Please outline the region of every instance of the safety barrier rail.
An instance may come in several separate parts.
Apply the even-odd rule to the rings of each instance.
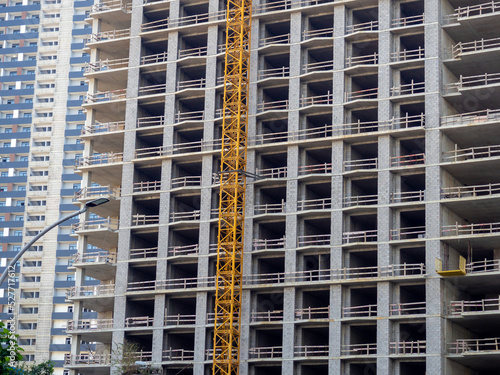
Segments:
[[[422,302],[418,302],[400,303],[390,304],[390,316],[399,316],[419,314],[426,314],[426,301]]]
[[[283,353],[282,354],[283,351],[281,346],[276,346],[272,347],[258,347],[250,348],[248,353],[249,355],[249,359],[268,359],[281,358]]]
[[[449,15],[445,17],[445,23],[451,23],[465,18],[495,13],[500,11],[500,2],[490,1],[485,3],[463,7],[459,7],[455,9],[454,13]]]
[[[287,167],[285,166],[286,167],[266,168],[262,169],[256,168],[256,172],[255,173],[262,178],[286,178],[287,176]]]
[[[373,121],[363,122],[359,121],[354,123],[337,125],[332,128],[341,132],[345,135],[360,134],[369,132],[386,131],[392,130],[425,127],[425,114],[419,114],[421,115],[406,116],[398,118],[394,118],[384,121]]]
[[[485,74],[470,76],[466,76],[460,75],[458,82],[450,83],[445,85],[446,93],[450,93],[457,92],[465,88],[471,88],[485,86],[491,84],[496,84],[500,83],[500,73],[483,73]]]
[[[279,213],[285,213],[286,211],[286,203],[283,199],[281,203],[267,204],[254,205],[254,215],[270,214]]]
[[[302,166],[299,166],[298,171],[298,173],[301,177],[302,175],[317,174],[322,174],[331,173],[332,171],[332,163],[323,163],[319,164]]]
[[[259,41],[259,47],[263,47],[274,44],[289,44],[290,42],[290,33],[287,34],[279,35],[278,35],[262,38]]]
[[[359,195],[357,196],[348,196],[343,198],[343,207],[351,207],[369,205],[374,205],[378,203],[378,195]]]
[[[477,159],[496,157],[500,156],[500,145],[493,145],[489,146],[472,147],[463,149],[458,149],[443,152],[443,158],[445,162],[454,162]]]
[[[162,290],[181,289],[204,288],[209,288],[215,286],[215,276],[211,276],[207,277],[201,277],[183,278],[163,280],[155,280],[135,282],[129,282],[127,287],[127,291],[131,292],[140,291],[157,291]]]
[[[151,247],[153,248],[132,249],[130,249],[130,260],[139,259],[153,258],[157,257],[158,253],[158,247]]]
[[[113,69],[128,67],[129,62],[129,58],[123,58],[119,59],[108,59],[100,60],[92,63],[85,63],[85,73],[97,72],[102,71]]]
[[[460,42],[452,46],[451,50],[452,54],[452,58],[456,58],[466,53],[483,51],[487,49],[500,48],[500,38],[496,38],[486,39],[482,38],[482,39],[469,42]]]
[[[378,64],[378,53],[376,52],[371,55],[355,56],[346,57],[345,61],[345,65],[347,69],[348,68],[360,65],[367,65],[365,64],[371,65]]]
[[[368,304],[370,305],[356,306],[342,307],[342,315],[344,318],[367,317],[377,316],[377,305],[375,304]]]
[[[70,288],[67,292],[66,298],[68,299],[76,297],[87,297],[91,296],[95,297],[106,296],[114,296],[115,286],[114,284],[98,284],[100,285],[82,286],[75,286]]]
[[[204,111],[196,111],[184,112],[178,111],[175,116],[175,122],[178,123],[185,121],[203,121],[204,119]]]
[[[332,125],[325,125],[323,126],[290,132],[280,132],[272,133],[258,134],[253,137],[248,138],[249,145],[259,145],[268,143],[281,142],[290,142],[303,140],[307,139],[311,139],[324,138],[332,136]]]
[[[108,217],[109,218],[102,218],[85,221],[72,224],[72,230],[76,231],[76,232],[80,231],[89,230],[99,230],[103,229],[108,230],[115,231],[119,229],[119,222],[117,219],[113,219]]]
[[[441,118],[440,126],[454,126],[476,124],[492,121],[500,120],[500,109],[488,109],[486,110],[476,111],[453,115],[445,116]]]
[[[132,3],[130,2],[125,2],[122,0],[109,0],[105,1],[102,1],[96,4],[92,5],[90,10],[90,14],[102,12],[112,10],[118,10],[116,9],[122,10],[125,12],[130,12],[132,9]]]
[[[331,205],[332,201],[331,198],[325,198],[321,199],[301,200],[297,201],[297,211],[316,210],[326,210],[331,209]]]
[[[260,312],[256,311],[252,311],[250,314],[250,322],[254,323],[257,322],[271,322],[282,321],[283,319],[283,310],[274,310],[272,311],[264,311]]]
[[[484,299],[472,301],[468,301],[464,300],[460,301],[451,301],[448,305],[448,314],[451,315],[458,316],[469,313],[497,312],[500,312],[500,297],[498,298],[488,299]]]
[[[400,51],[395,52],[391,52],[390,56],[391,60],[391,62],[400,62],[404,61],[420,59],[425,58],[425,50],[424,48],[419,46],[417,49],[409,50],[404,49]]]
[[[277,100],[279,101],[264,102],[258,103],[257,106],[257,113],[266,112],[264,111],[281,110],[287,110],[289,107],[289,100]]]
[[[76,253],[69,261],[70,265],[80,264],[97,263],[116,263],[116,254],[103,251],[98,252],[88,253],[81,254]]]
[[[283,237],[284,238],[272,239],[253,239],[252,251],[256,251],[272,249],[284,249],[285,245],[285,238]]]
[[[258,79],[260,80],[270,78],[281,78],[288,77],[290,74],[290,67],[288,66],[285,66],[277,68],[262,69],[258,71]]]
[[[370,88],[368,89],[360,90],[352,92],[345,92],[345,102],[347,102],[362,99],[366,100],[373,99],[377,99],[378,97],[378,88]]]
[[[150,215],[140,214],[136,214],[132,216],[132,226],[137,226],[154,225],[158,225],[159,223],[159,215]]]
[[[297,236],[297,241],[298,247],[313,246],[319,246],[330,245],[331,238],[331,234],[318,234],[314,235],[303,235]]]
[[[346,34],[349,34],[357,32],[366,31],[374,31],[378,30],[379,24],[378,20],[373,20],[375,21],[364,22],[366,23],[360,23],[352,25],[347,25],[346,30]]]
[[[425,226],[417,226],[413,227],[407,227],[396,229],[391,229],[390,232],[390,240],[403,240],[421,238],[425,238]]]
[[[500,338],[496,337],[494,338],[468,339],[459,339],[452,343],[448,343],[448,353],[458,355],[467,353],[469,354],[485,352],[498,352],[500,349]]]
[[[370,343],[366,344],[342,344],[341,347],[341,355],[350,356],[372,355],[376,355],[377,353],[377,344],[375,343]]]
[[[92,33],[90,37],[86,41],[86,43],[91,43],[103,41],[129,37],[130,35],[130,29],[122,29],[120,30],[115,30],[105,31],[97,33]]]
[[[328,356],[329,354],[329,345],[305,345],[301,346],[295,346],[294,349],[294,357],[307,357]]]
[[[346,173],[347,172],[358,170],[377,169],[378,167],[378,158],[370,158],[368,159],[348,160],[343,162],[343,169]]]
[[[174,19],[169,18],[158,20],[153,21],[142,24],[141,31],[144,32],[156,31],[170,28],[181,27],[222,20],[225,18],[226,12],[225,10],[209,13],[196,14],[178,18]]]
[[[425,154],[423,153],[419,153],[417,154],[403,155],[399,156],[395,156],[390,158],[391,163],[391,167],[406,167],[425,164]]]
[[[174,246],[169,246],[168,249],[168,256],[192,255],[200,253],[199,252],[199,244],[190,244],[192,245]]]
[[[330,61],[324,61],[309,63],[304,64],[303,67],[304,74],[320,71],[329,71],[333,70],[333,65],[334,61],[332,60],[328,60]]]
[[[173,189],[175,188],[186,187],[201,186],[201,176],[183,176],[185,177],[180,177],[172,178],[171,183],[171,188]]]
[[[424,14],[420,14],[422,15],[419,15],[404,17],[393,19],[392,18],[391,25],[392,28],[403,27],[419,25],[424,23]]]
[[[474,235],[493,234],[500,233],[500,222],[495,222],[491,223],[481,223],[463,224],[459,225],[458,223],[451,225],[442,225],[442,236],[455,236]]]
[[[199,210],[192,210],[194,211],[184,212],[171,212],[170,215],[170,222],[189,221],[196,220],[200,220],[201,211]]]
[[[139,87],[138,91],[138,95],[141,96],[149,95],[162,94],[166,93],[166,84],[159,84],[157,85],[151,85],[147,86]]]
[[[64,355],[64,364],[68,366],[72,366],[85,365],[89,366],[96,365],[109,366],[111,363],[111,354],[81,354],[73,355],[68,353]]]
[[[418,340],[414,341],[408,341],[390,342],[390,350],[391,354],[395,354],[399,355],[402,354],[406,355],[425,354],[426,352],[426,340]]]
[[[80,330],[91,331],[108,330],[113,328],[113,319],[96,319],[88,320],[90,319],[79,320],[78,321],[70,320],[67,322],[66,329],[67,333]]]
[[[162,63],[167,62],[168,58],[168,56],[167,52],[162,52],[162,53],[150,55],[142,56],[140,62],[141,65],[153,64],[158,63]]]
[[[200,78],[198,79],[191,80],[179,81],[177,83],[177,90],[191,89],[200,88],[204,88],[206,85],[206,79],[204,78]]]
[[[133,192],[136,193],[155,191],[161,190],[161,181],[143,181],[139,182],[135,182],[133,185]]]
[[[328,306],[325,307],[314,307],[316,308],[311,307],[295,309],[295,319],[297,320],[301,320],[324,319],[329,319],[330,307]]]
[[[302,38],[304,41],[309,39],[321,37],[325,38],[329,38],[333,37],[333,27],[331,28],[327,28],[311,30],[304,30],[303,33]]]
[[[483,259],[485,260],[472,262],[466,265],[466,272],[469,273],[477,273],[492,272],[496,272],[500,271],[500,259]]]
[[[164,120],[165,120],[164,116],[154,116],[150,117],[146,117],[138,118],[137,120],[136,127],[139,128],[153,126],[163,126],[164,124]]]
[[[178,58],[180,59],[190,57],[199,57],[206,56],[208,51],[207,47],[205,46],[201,46],[203,47],[197,47],[185,49],[180,49],[178,53]]]
[[[139,317],[131,317],[125,318],[125,328],[145,327],[149,327],[153,326],[154,319],[155,318],[146,316],[143,316]]]
[[[418,202],[426,200],[425,199],[425,190],[418,190],[420,191],[415,191],[399,192],[391,193],[390,196],[391,203],[393,203]]]
[[[89,125],[86,125],[82,130],[82,135],[86,135],[106,132],[109,133],[111,132],[124,130],[125,126],[125,121],[116,121],[118,122],[101,123],[97,123]]]
[[[357,243],[376,242],[378,237],[378,231],[376,230],[367,230],[365,231],[360,231],[344,232],[342,235],[342,243],[344,244]]]
[[[441,191],[441,198],[445,199],[456,198],[464,198],[482,196],[488,196],[498,194],[500,194],[500,183],[495,183],[493,184],[476,185],[468,186],[458,186],[442,188]]]
[[[162,357],[162,361],[194,361],[195,350],[179,349],[175,349],[169,348],[171,349],[164,350],[163,353]]]
[[[85,98],[85,103],[95,103],[115,100],[126,99],[127,89],[120,89],[118,90],[108,91],[92,93],[87,93],[86,97]]]
[[[425,92],[425,82],[414,82],[414,80],[411,80],[411,82],[407,84],[403,84],[398,86],[395,86],[391,87],[390,91],[390,95],[392,96],[409,95],[423,93]]]
[[[327,94],[323,95],[305,97],[301,97],[300,100],[299,105],[300,107],[304,107],[314,105],[329,105],[333,104],[333,94],[328,91]]]

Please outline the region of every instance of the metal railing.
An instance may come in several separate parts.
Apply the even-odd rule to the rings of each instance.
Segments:
[[[348,160],[343,162],[343,169],[345,172],[349,172],[357,170],[368,170],[377,169],[378,167],[378,158],[368,158],[370,159],[366,159]]]
[[[261,113],[266,111],[281,110],[288,110],[289,108],[289,101],[288,99],[286,100],[282,100],[267,102],[262,102],[257,104],[257,113]]]
[[[299,176],[307,175],[312,174],[324,174],[331,173],[332,171],[332,163],[322,163],[320,164],[301,166],[298,167],[298,172]]]
[[[284,67],[276,68],[262,69],[258,71],[258,79],[260,80],[270,78],[280,78],[289,77],[290,73],[290,67],[288,66],[282,66]]]
[[[192,244],[190,245],[185,245],[169,246],[168,249],[168,256],[174,256],[195,255],[199,253],[199,244]]]
[[[75,200],[99,197],[103,196],[108,197],[116,198],[120,197],[121,189],[116,187],[108,186],[87,186],[89,187],[84,187],[75,193]]]
[[[333,94],[328,91],[327,94],[323,95],[305,97],[301,97],[300,99],[299,106],[302,107],[310,106],[315,105],[329,105],[333,104]]]
[[[426,314],[426,301],[422,302],[414,302],[402,303],[390,304],[390,316],[400,316],[409,315],[422,314]]]
[[[85,99],[85,103],[96,103],[109,101],[116,100],[125,99],[127,94],[127,89],[118,89],[120,90],[104,91],[105,92],[88,93]]]
[[[445,87],[446,93],[450,93],[457,92],[465,88],[471,88],[485,86],[491,84],[496,84],[500,83],[500,73],[483,73],[485,74],[470,76],[466,76],[460,75],[459,81],[457,82],[446,84]]]
[[[333,126],[334,131],[338,131],[345,135],[362,134],[369,132],[385,131],[414,128],[425,128],[425,114],[419,114],[421,115],[406,116],[383,121],[374,121],[364,122],[360,121],[353,123]]]
[[[175,122],[178,123],[185,121],[203,121],[204,119],[204,111],[196,111],[184,112],[178,111],[175,115]]]
[[[416,341],[410,341],[390,342],[390,350],[391,354],[395,354],[398,355],[402,354],[407,355],[411,355],[426,354],[426,340],[418,340]]]
[[[290,42],[290,33],[287,33],[289,34],[278,35],[262,38],[259,41],[259,47],[263,47],[275,44],[289,44]]]
[[[187,89],[191,89],[204,88],[206,85],[206,79],[204,78],[200,78],[198,79],[179,81],[177,83],[177,89],[178,91]]]
[[[161,53],[157,54],[142,56],[140,62],[141,65],[154,64],[159,63],[163,63],[167,62],[168,58],[168,55],[166,51]]]
[[[128,67],[129,62],[129,58],[122,58],[120,59],[108,59],[100,60],[92,63],[86,63],[85,68],[85,72],[87,73],[103,71],[113,69]]]
[[[132,249],[130,249],[130,259],[132,260],[137,259],[156,258],[158,254],[158,247],[151,247],[153,248]]]
[[[456,58],[466,53],[476,52],[481,51],[488,49],[499,48],[500,46],[500,38],[496,38],[486,39],[482,38],[482,39],[469,42],[460,42],[452,46],[451,50],[452,54],[452,58]]]
[[[329,354],[329,345],[305,345],[301,346],[295,346],[294,349],[294,357],[309,357],[328,356]]]
[[[404,155],[398,156],[390,157],[391,167],[410,167],[412,166],[425,164],[425,154],[423,153],[420,153],[416,154]]]
[[[67,333],[81,330],[88,331],[92,331],[109,330],[113,328],[113,319],[85,319],[83,320],[77,320],[79,321],[70,320],[67,322],[66,329]]]
[[[367,344],[341,344],[341,355],[348,356],[354,356],[377,355],[377,343],[369,343]]]
[[[263,312],[256,311],[252,311],[250,314],[250,322],[254,323],[259,322],[273,322],[282,321],[283,319],[283,310],[274,310],[272,311],[261,311]]]
[[[496,157],[500,156],[500,145],[491,145],[492,146],[469,147],[471,148],[460,149],[456,148],[455,150],[447,151],[443,152],[443,158],[445,162],[455,162],[469,160]]]
[[[170,222],[188,221],[199,220],[200,220],[201,212],[200,210],[192,210],[194,211],[182,212],[170,212],[169,219],[170,217]]]
[[[391,193],[390,196],[391,203],[396,203],[417,202],[421,202],[425,200],[425,190],[421,190],[417,191],[399,192]]]
[[[372,205],[376,205],[378,202],[378,195],[360,195],[356,196],[351,196],[343,197],[343,207],[352,207],[359,206]]]
[[[356,306],[342,307],[342,316],[345,318],[366,317],[370,317],[377,316],[377,305],[375,304],[368,304],[370,305]]]
[[[250,348],[248,353],[249,357],[249,359],[268,359],[281,358],[283,353],[283,351],[281,346],[275,346],[273,347],[258,347]]]
[[[162,360],[165,361],[194,361],[194,354],[195,354],[194,350],[180,349],[173,349],[171,348],[163,351]]]
[[[321,199],[301,200],[297,201],[297,211],[316,210],[327,210],[331,209],[331,205],[332,201],[331,198],[325,198]]]
[[[422,24],[425,22],[425,18],[424,14],[420,14],[422,15],[419,15],[404,17],[393,19],[391,22],[391,27],[393,28],[402,27],[413,26],[417,25]]]
[[[129,282],[127,287],[127,291],[131,292],[144,291],[154,291],[165,290],[180,289],[182,290],[196,288],[213,288],[215,285],[215,279],[214,275],[209,277],[201,277],[183,278],[163,280],[156,280],[133,282]]]
[[[153,326],[154,318],[152,317],[146,316],[143,316],[139,317],[131,317],[125,318],[125,328],[145,327],[149,327]]]
[[[332,28],[328,28],[311,30],[304,30],[302,36],[303,41],[314,38],[329,38],[333,37],[333,26]]]
[[[367,230],[365,231],[360,231],[344,232],[342,235],[342,243],[345,244],[359,243],[376,242],[378,239],[378,230]]]
[[[147,86],[139,87],[138,91],[138,95],[141,96],[149,95],[162,94],[166,93],[166,84],[159,84],[157,85],[151,85]]]
[[[256,168],[256,169],[255,173],[262,178],[273,178],[271,179],[280,178],[286,178],[287,176],[287,167],[285,166],[286,167],[266,168],[262,169]]]
[[[413,227],[407,227],[396,229],[391,229],[390,232],[390,240],[403,240],[414,239],[425,238],[425,226],[417,226]]]
[[[468,301],[464,300],[460,301],[451,301],[448,305],[448,315],[459,316],[465,314],[473,313],[496,312],[500,312],[500,297],[498,298],[488,299],[484,299],[472,301]]]
[[[199,57],[206,56],[208,51],[207,46],[201,46],[203,47],[198,47],[183,49],[179,49],[178,54],[178,58],[180,59],[190,57]]]
[[[172,178],[171,183],[171,187],[172,189],[176,188],[187,187],[201,186],[201,176],[182,176],[184,177],[180,177]]]
[[[345,92],[345,102],[348,102],[356,100],[364,100],[377,99],[378,97],[378,88],[370,88],[368,89],[359,90],[352,92]]]
[[[374,65],[378,64],[378,53],[376,52],[371,55],[357,56],[351,56],[346,58],[345,60],[345,64],[346,68],[348,68],[361,65]]]
[[[390,90],[390,96],[410,95],[424,93],[425,91],[425,82],[414,82],[414,80],[410,80],[412,81],[408,84],[404,84],[397,86],[393,86]]]
[[[324,319],[329,319],[330,307],[328,306],[324,307],[314,307],[316,308],[311,307],[295,309],[295,320],[301,320]]]
[[[467,353],[468,354],[478,353],[485,352],[498,352],[500,349],[500,338],[497,337],[493,338],[467,339],[459,339],[452,343],[448,343],[448,353],[458,355]]]
[[[148,192],[161,190],[161,181],[143,181],[139,182],[135,182],[133,185],[133,192],[136,193]]]
[[[122,0],[109,0],[105,1],[102,1],[98,3],[91,6],[90,13],[95,13],[107,11],[112,10],[122,10],[125,12],[130,12],[132,9],[132,3],[130,2],[125,2]]]
[[[139,128],[147,127],[152,126],[163,126],[165,122],[164,121],[164,116],[155,116],[151,117],[146,117],[138,118],[136,123],[136,127]]]
[[[461,225],[457,223],[452,225],[442,225],[442,236],[461,236],[476,235],[493,234],[500,233],[500,222],[495,222],[493,223],[461,224]]]
[[[170,28],[182,27],[204,23],[218,21],[224,19],[226,14],[225,10],[221,10],[216,12],[210,13],[206,13],[190,15],[174,19],[168,18],[153,21],[142,24],[141,29],[142,32],[146,32],[162,30]]]
[[[379,23],[377,19],[373,21],[366,22],[364,23],[360,23],[352,25],[347,25],[346,30],[346,34],[349,34],[357,32],[366,31],[374,31],[378,30]]]
[[[285,247],[285,238],[283,237],[284,238],[272,239],[253,239],[252,250],[252,251],[269,250],[280,249],[284,249]]]
[[[313,246],[321,246],[330,245],[331,239],[331,234],[318,234],[314,235],[303,235],[297,236],[297,241],[298,247]]]
[[[75,355],[69,354],[65,354],[64,359],[64,364],[68,366],[86,365],[89,366],[95,365],[104,366],[109,366],[111,363],[111,354],[96,354],[91,353],[87,354],[79,354]]]
[[[131,225],[134,226],[157,225],[159,224],[159,215],[150,215],[140,214],[136,214],[132,216],[132,221]]]
[[[320,71],[329,71],[333,70],[334,63],[333,59],[328,61],[324,61],[309,63],[304,64],[303,67],[304,74]]]
[[[119,228],[119,220],[115,219],[109,217],[105,218],[94,219],[77,223],[72,224],[71,229],[77,232],[79,231],[92,230],[104,230],[117,231]]]
[[[467,264],[466,267],[466,272],[469,273],[477,273],[492,272],[496,272],[500,271],[500,259],[485,259],[481,261],[475,261]]]
[[[424,48],[419,46],[417,49],[412,50],[408,50],[404,49],[400,51],[392,52],[390,53],[391,62],[398,62],[412,60],[425,58],[425,52]]]
[[[492,110],[490,109],[478,111],[470,112],[461,114],[445,116],[442,116],[440,126],[454,126],[465,125],[478,124],[487,122],[492,121],[496,121],[500,120],[500,109],[496,109]]]
[[[445,18],[445,22],[449,23],[460,20],[465,18],[484,15],[494,13],[500,11],[500,2],[490,1],[485,3],[463,7],[456,8],[454,13],[449,15]]]

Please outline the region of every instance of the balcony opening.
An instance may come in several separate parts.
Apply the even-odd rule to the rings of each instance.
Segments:
[[[399,154],[395,157],[391,158],[391,167],[401,167],[424,164],[425,162],[425,138],[414,138],[412,139],[401,140],[399,143]]]
[[[400,58],[397,60],[405,60],[419,58],[424,58],[424,50],[425,42],[424,33],[419,34],[413,34],[399,37],[399,51]]]
[[[375,354],[375,351],[368,351],[367,345],[371,344],[372,345],[377,343],[377,328],[375,324],[371,324],[369,325],[351,325],[350,327],[346,327],[348,333],[347,337],[348,341],[351,346],[351,350],[357,347],[359,355],[365,354]]]
[[[324,254],[315,254],[305,255],[299,259],[298,266],[300,271],[304,271],[305,275],[312,275],[313,279],[317,279],[315,275],[321,275],[321,270],[330,270],[330,256],[329,252]]]
[[[290,43],[290,21],[283,21],[281,22],[276,22],[265,24],[262,32],[262,36],[260,40],[259,46],[262,47],[272,44],[283,43]]]
[[[298,293],[299,297],[298,299],[299,303],[296,310],[296,319],[329,319],[330,298],[330,294],[329,290],[325,290],[309,291],[307,290],[302,292],[302,294]]]
[[[170,214],[172,221],[178,221],[184,219],[190,219],[194,220],[198,218],[199,219],[201,199],[200,195],[178,195],[174,197],[171,201],[171,209]],[[193,217],[188,217],[185,215],[193,215]]]
[[[152,148],[158,148],[158,147],[162,146],[163,142],[162,135],[156,134],[144,134],[138,133],[136,137],[136,150],[140,150]]]
[[[302,87],[302,91],[301,106],[318,105],[329,105],[333,104],[333,81],[326,79],[321,81],[310,82],[306,84]]]
[[[351,375],[377,375],[377,370],[376,363],[374,362],[366,362],[362,363],[352,363],[348,364],[350,372],[348,373]]]
[[[299,373],[303,375],[328,375],[328,365],[324,364],[319,364],[315,365],[311,364],[299,364],[300,368],[300,372]]]
[[[402,240],[407,239],[425,238],[425,210],[410,210],[406,211],[399,211],[399,226],[397,230],[399,230],[393,238]]]
[[[377,214],[361,214],[359,215],[352,215],[345,221],[346,223],[345,231],[343,235],[343,242],[346,243],[371,242],[377,241]]]
[[[136,350],[134,350],[140,357],[142,351],[147,353],[142,353],[144,357],[139,360],[151,360],[150,357],[152,349],[152,334],[133,333],[126,332],[125,335],[124,342],[129,344],[125,346]]]
[[[352,10],[352,16],[350,24],[347,29],[348,32],[369,31],[378,30],[378,6],[373,8],[368,8],[357,10]]]
[[[306,184],[301,186],[301,198],[305,198],[299,200],[298,205],[298,210],[319,209],[327,209],[331,208],[331,182],[327,182],[325,183],[320,183]]]
[[[168,266],[169,270],[168,275],[170,275],[170,279],[197,279],[197,269],[198,263],[183,263],[185,264],[179,263],[180,264],[171,264]]]
[[[333,37],[333,17],[330,15],[324,15],[320,16],[314,16],[308,17],[306,24],[305,22],[306,28],[303,32],[303,39],[305,40],[310,39],[316,37],[322,37],[329,38]]]
[[[283,311],[283,303],[284,297],[282,292],[276,292],[272,293],[260,293],[256,295],[255,300],[255,308],[253,311],[259,312],[278,311]]]
[[[316,112],[312,115],[302,116],[301,121],[301,128],[304,135],[305,139],[324,138],[332,136],[332,114],[330,110],[325,113],[321,114],[316,114]],[[317,111],[320,112],[320,110]]]
[[[400,117],[399,124],[394,124],[395,128],[419,127],[423,127],[425,124],[425,102],[413,102],[415,103],[403,104],[397,106],[395,112],[395,117]]]
[[[346,134],[356,134],[360,133],[373,132],[379,130],[378,123],[378,108],[373,108],[357,110],[350,111],[347,115],[346,121],[349,123],[349,128],[344,129]]]
[[[282,373],[282,369],[281,365],[268,365],[254,366],[250,365],[250,370],[254,369],[249,373],[253,374],[258,375],[281,375]]]
[[[303,71],[305,74],[318,71],[328,71],[333,70],[333,47],[327,48],[312,48],[307,50],[306,56],[306,60]]]
[[[401,176],[399,181],[400,189],[391,195],[391,201],[395,203],[422,201],[424,200],[425,192],[425,173],[419,173],[421,174],[403,175]]]
[[[207,34],[197,34],[199,35],[182,36],[179,44],[179,59],[187,57],[191,57],[204,56],[207,54]]]
[[[165,71],[159,71],[157,72],[150,72],[144,73],[140,75],[139,84],[139,96],[147,95],[162,94],[166,93],[166,76]]]
[[[396,337],[396,341],[402,342],[417,341],[426,341],[426,328],[425,321],[421,322],[412,322],[411,324],[407,324],[403,323],[399,324],[398,337]],[[408,351],[404,354],[417,354],[415,353],[411,353]],[[406,349],[411,349],[410,347]]]
[[[401,248],[399,251],[399,263],[402,264],[406,263],[409,264],[418,264],[425,263],[425,248],[423,247],[412,247],[410,248]]]
[[[168,19],[170,15],[170,10],[168,7],[156,8],[149,8],[149,9],[145,7],[143,24],[155,21]]]
[[[130,239],[130,259],[132,260],[136,259],[151,258],[157,257],[158,251],[158,232],[156,231],[142,232],[134,231]]]
[[[147,299],[134,300],[128,299],[126,308],[125,317],[125,328],[131,328],[139,326],[152,326],[152,321],[148,322],[147,318],[153,318],[154,304],[154,299],[149,300]]]
[[[169,237],[170,245],[168,251],[168,256],[179,256],[193,254],[197,254],[199,250],[198,248],[199,240],[199,228],[191,228],[187,229],[172,230]]]
[[[185,99],[179,100],[177,104],[177,110],[175,122],[190,121],[200,121],[204,119],[204,105],[205,107],[204,97],[198,97],[200,98]]]
[[[278,347],[282,347],[282,336],[283,334],[281,329],[259,329],[255,331],[255,347],[260,348]]]
[[[261,95],[262,100],[259,104],[259,108],[260,112],[271,110],[283,110],[288,109],[288,101],[289,93],[288,86],[281,87],[275,87],[263,89]]]
[[[421,93],[425,93],[425,75],[424,68],[412,68],[412,69],[399,70],[399,77],[396,77],[395,84],[391,90],[391,95],[409,95]]]
[[[156,266],[149,263],[135,263],[130,266],[128,272],[129,272],[128,281],[129,283],[149,281],[154,281],[156,277]]]
[[[276,187],[263,187],[256,190],[255,199],[257,206],[265,206],[270,210],[274,207],[278,208],[283,206],[286,200],[286,186],[280,186]],[[264,212],[267,213],[273,213],[271,212]],[[264,210],[266,207],[262,207]]]
[[[310,349],[312,350],[317,349],[322,349],[326,351],[324,355],[327,356],[328,354],[329,338],[329,332],[327,328],[328,327],[308,328],[305,327],[299,330],[297,339],[298,343],[298,346],[307,347],[311,347]],[[307,353],[306,348],[302,348],[303,351]],[[311,348],[315,346],[317,348]]]
[[[349,295],[350,301],[349,305],[343,308],[343,318],[354,318],[371,317],[377,315],[377,286],[374,287],[352,288],[351,287]]]
[[[406,2],[401,2],[399,6],[400,13],[399,17],[401,18],[405,18],[419,16],[424,14],[424,1],[420,0],[416,1]]]
[[[164,119],[163,119],[165,107],[164,103],[159,101],[155,102],[149,101],[139,101],[138,105],[137,122],[136,124],[137,128],[142,128],[152,126],[159,126],[164,125]]]
[[[322,174],[331,173],[332,169],[332,161],[331,148],[320,148],[316,149],[309,149],[301,151],[301,166],[299,166],[299,175],[314,174]]]
[[[171,331],[167,331],[164,335],[163,356],[163,360],[168,361],[182,360],[187,361],[194,361],[194,344],[195,340],[194,336],[194,332],[189,332],[175,333]]]
[[[255,228],[256,235],[255,238],[254,243],[257,247],[255,248],[256,250],[260,247],[257,241],[262,242],[267,242],[267,247],[271,246],[271,242],[272,243],[278,242],[273,240],[279,240],[285,238],[285,221],[260,222],[256,223]]]
[[[378,143],[369,143],[367,144],[362,144],[352,145],[346,149],[346,160],[344,163],[344,167],[346,171],[351,171],[361,169],[376,169],[378,165],[377,159],[378,157]]]
[[[165,318],[165,325],[195,324],[196,318],[196,298],[167,297],[166,303]]]
[[[276,118],[278,119],[266,120],[258,123],[257,128],[258,128],[256,137],[255,142],[257,144],[263,144],[277,142],[284,142],[288,141],[288,118]]]
[[[304,246],[321,242],[323,244],[330,244],[331,226],[331,221],[330,217],[326,217],[319,219],[305,219],[303,222],[303,230],[304,236],[299,236],[299,242],[301,241],[300,237],[304,237],[305,244],[303,243]]]
[[[425,283],[420,285],[401,285],[399,289],[399,300],[401,304],[413,304],[420,303],[426,301],[426,296]],[[419,311],[419,313],[423,311]]]
[[[426,373],[426,362],[424,361],[419,362],[417,361],[413,361],[409,362],[401,362],[399,363],[400,369],[399,373],[402,375],[425,375]]]
[[[151,64],[158,63],[164,63],[167,61],[168,41],[166,40],[157,40],[151,41],[143,40],[142,47],[143,47],[141,55],[141,65]]]
[[[161,167],[146,167],[135,165],[134,188],[134,192],[141,192],[159,190],[161,187]]]
[[[183,163],[179,162],[173,164],[172,182],[172,188],[176,188],[194,186],[201,186],[202,163]]]
[[[173,153],[182,153],[201,152],[201,142],[203,138],[203,129],[178,130],[174,134],[174,145],[175,146]]]
[[[347,68],[359,65],[374,65],[378,63],[378,41],[373,41],[354,42],[348,46],[346,62],[346,66]]]
[[[184,67],[179,70],[179,73],[177,85],[177,90],[180,90],[194,88],[204,88],[206,85],[206,65],[197,65],[199,66]]]
[[[348,80],[346,90],[346,101],[361,100],[376,99],[378,96],[378,75],[374,74],[369,74],[365,75],[353,76]]]
[[[186,18],[188,19],[193,18],[197,15],[200,15],[205,14],[209,12],[208,3],[200,3],[202,4],[188,5],[181,7],[181,20],[182,18]]]
[[[283,273],[285,269],[284,258],[258,258],[255,265],[257,270],[258,271],[254,273],[259,275],[268,274]]]
[[[193,368],[191,368],[184,366],[174,366],[170,367],[164,367],[163,374],[168,375],[178,375],[180,371],[182,371],[182,375],[193,375]]]
[[[375,178],[363,178],[359,179],[352,179],[346,180],[345,187],[345,195],[343,203],[343,207],[348,207],[364,205],[368,205],[377,204],[378,200],[378,180]]]
[[[287,155],[286,151],[281,153],[271,154],[262,154],[257,160],[258,169],[256,169],[256,173],[262,177],[266,178],[281,178],[286,177]]]
[[[288,77],[290,74],[290,57],[288,53],[286,54],[280,54],[266,55],[262,57],[259,71],[258,72],[258,79],[261,80],[269,78],[279,78]]]
[[[365,277],[375,277],[379,275],[377,271],[378,267],[377,250],[373,250],[361,251],[356,250],[354,251],[349,251],[346,256],[346,267],[352,270],[352,277],[354,278]],[[359,270],[353,270],[357,268]]]

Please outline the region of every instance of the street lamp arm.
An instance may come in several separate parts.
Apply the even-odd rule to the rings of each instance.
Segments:
[[[6,278],[8,274],[10,269],[34,243],[48,232],[62,223],[66,221],[87,211],[89,206],[85,205],[83,208],[78,211],[72,213],[60,219],[54,223],[45,228],[39,233],[19,251],[16,255],[7,266],[7,267],[0,277],[0,286],[2,285]]]

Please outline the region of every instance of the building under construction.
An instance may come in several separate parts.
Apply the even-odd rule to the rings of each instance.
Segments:
[[[445,375],[497,375],[500,362],[500,253],[496,244],[500,233],[500,107],[500,3],[456,0],[378,1],[283,0],[253,3],[250,72],[248,139],[240,356],[240,375]],[[92,60],[86,68],[89,91],[84,104],[88,116],[82,137],[86,149],[75,165],[83,184],[76,198],[80,204],[104,195],[111,200],[73,226],[79,241],[74,263],[76,286],[68,292],[67,300],[74,304],[74,317],[66,329],[73,338],[65,367],[76,374],[109,374],[121,342],[134,343],[135,357],[168,375],[207,375],[212,373],[221,153],[223,110],[226,7],[225,0],[106,1],[93,6],[89,16],[93,34],[85,45]],[[97,310],[98,319],[84,319],[83,309]],[[101,280],[100,285],[85,285],[88,277]]]

